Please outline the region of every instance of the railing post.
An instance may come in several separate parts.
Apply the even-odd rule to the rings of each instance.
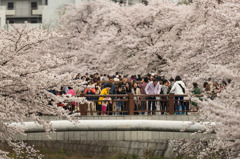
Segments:
[[[135,108],[134,99],[134,95],[131,93],[129,93],[128,96],[128,109],[129,115],[134,115],[134,106]]]
[[[86,104],[80,104],[80,111],[81,115],[87,115],[87,110],[88,104],[84,103]]]
[[[169,113],[170,115],[174,115],[174,95],[175,94],[171,93],[169,95]]]
[[[87,112],[88,104],[84,103],[85,104],[80,104],[80,109],[81,117],[83,115],[87,115]],[[84,94],[80,94],[80,97],[84,97],[85,95]]]

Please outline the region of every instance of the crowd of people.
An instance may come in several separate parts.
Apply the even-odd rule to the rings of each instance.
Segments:
[[[94,97],[94,95],[124,95],[131,93],[135,95],[150,95],[148,96],[134,96],[135,104],[135,114],[141,115],[150,113],[153,114],[167,114],[168,108],[167,96],[156,96],[161,94],[163,95],[167,95],[171,93],[178,95],[175,99],[174,110],[176,111],[175,114],[188,114],[189,111],[196,108],[197,110],[198,103],[189,101],[192,95],[197,96],[200,100],[204,100],[207,98],[214,99],[218,93],[219,93],[227,86],[227,82],[223,81],[219,85],[210,78],[204,83],[202,88],[199,88],[198,83],[194,82],[191,91],[186,84],[182,80],[180,76],[176,76],[175,79],[171,78],[168,81],[164,76],[160,76],[160,73],[154,74],[148,74],[144,76],[138,75],[133,75],[129,77],[128,75],[122,76],[116,71],[115,75],[109,76],[111,75],[101,74],[95,73],[90,75],[87,73],[83,75],[79,73],[73,80],[77,81],[78,85],[74,88],[67,86],[62,87],[60,91],[57,91],[54,93],[59,95],[66,94],[70,94],[74,96],[80,96],[83,94],[88,95],[92,95],[85,98],[90,102],[88,109],[88,114],[95,115],[99,114],[106,115],[106,114],[113,115],[127,115],[127,103],[123,100],[127,98],[123,96],[115,97]],[[59,106],[63,106],[67,109],[63,104],[59,103]],[[228,82],[230,83],[230,79]],[[75,106],[73,103],[73,107]]]

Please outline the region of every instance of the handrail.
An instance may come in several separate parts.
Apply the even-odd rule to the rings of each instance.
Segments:
[[[86,94],[81,94],[80,97],[93,98],[88,100],[90,101],[88,102],[95,102],[95,104],[98,104],[98,102],[106,101],[110,101],[108,100],[100,100],[99,97],[110,97],[112,98],[112,102],[116,104],[116,102],[122,102],[124,103],[124,107],[125,109],[121,111],[108,110],[107,113],[124,113],[130,115],[134,115],[137,111],[138,113],[143,112],[147,112],[151,113],[158,112],[166,112],[171,115],[172,115],[176,112],[186,112],[186,110],[182,111],[175,111],[176,102],[192,102],[189,100],[185,100],[175,99],[175,97],[185,97],[188,95],[175,95],[171,93],[167,95],[159,94],[161,95],[148,95],[144,94],[140,95],[135,95],[131,93],[127,94],[112,94],[106,95]],[[165,105],[165,109],[157,110],[150,110],[145,107],[146,105],[140,107],[145,108],[147,109],[144,109],[139,109],[135,110],[136,104],[137,103],[141,103],[143,102],[154,102],[161,102],[163,103],[160,103]],[[89,110],[88,104],[80,104],[78,103],[79,108],[77,109],[80,109],[81,115],[86,115],[90,113],[90,112],[101,113],[99,110]],[[156,98],[147,98],[149,97],[163,97],[158,99]],[[69,108],[73,111],[73,107]],[[68,102],[71,103],[68,105],[72,106],[72,103]],[[190,111],[193,112],[197,112],[195,111]],[[194,107],[197,108],[198,110],[198,107]]]
[[[85,95],[80,97],[128,97],[127,93],[125,96],[125,94],[123,95],[124,94],[120,94],[116,95],[118,94],[114,95],[112,94],[106,95],[95,95],[97,94],[89,95],[90,94],[86,95],[88,94]]]
[[[106,95],[90,94],[81,94],[80,97],[127,97],[130,95],[128,94],[112,94]],[[156,95],[149,95],[145,94],[141,94],[139,95],[134,95],[134,97],[168,97],[169,95],[170,94],[166,95],[162,94]],[[189,95],[173,95],[176,97],[186,97]]]

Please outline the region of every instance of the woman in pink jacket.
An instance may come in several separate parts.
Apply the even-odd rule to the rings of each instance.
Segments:
[[[72,87],[68,87],[69,90],[68,93],[69,94],[73,95],[71,96],[76,96],[76,92],[74,91]],[[77,104],[76,102],[72,102],[72,106],[71,109],[72,111],[76,109],[75,108]]]
[[[69,91],[68,90],[68,94],[72,94],[70,95],[75,96],[76,94],[76,92],[72,89],[74,88],[68,87]]]

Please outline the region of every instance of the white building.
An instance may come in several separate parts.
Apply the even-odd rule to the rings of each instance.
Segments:
[[[22,22],[27,21],[30,23],[42,23],[42,11],[45,5],[48,1],[46,0],[33,0],[35,1],[27,0],[0,0],[0,14],[1,26],[5,26],[6,23],[24,23]]]
[[[30,23],[32,25],[42,27],[50,27],[55,26],[60,13],[60,8],[65,5],[67,5],[71,3],[78,3],[84,1],[82,0],[0,0],[0,26],[6,28],[8,23],[11,24],[20,24],[26,22]]]
[[[23,23],[27,21],[30,25],[37,26],[41,28],[53,28],[57,26],[58,19],[61,14],[62,14],[62,10],[63,6],[68,5],[72,3],[74,4],[78,4],[82,2],[88,0],[0,0],[0,27],[4,27],[4,28],[8,29],[9,25],[7,24],[19,24]],[[125,3],[128,2],[130,6],[131,5],[138,3],[142,3],[146,1],[147,0],[112,0],[112,1],[121,3]]]

